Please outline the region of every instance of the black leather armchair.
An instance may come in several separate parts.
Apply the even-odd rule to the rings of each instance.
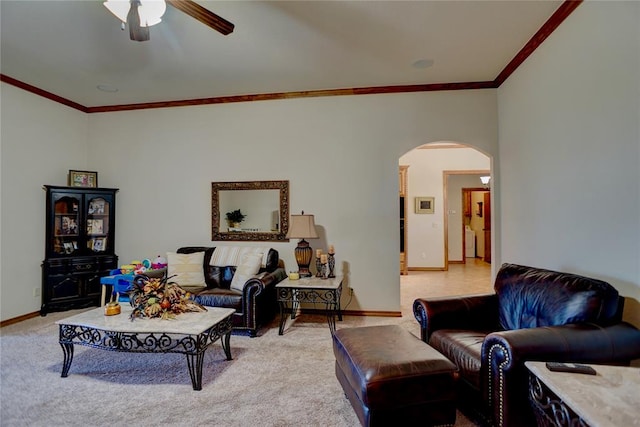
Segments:
[[[640,358],[640,331],[631,325],[620,321],[624,300],[612,286],[605,282],[577,275],[512,264],[504,264],[498,272],[494,286],[495,294],[435,299],[415,299],[414,314],[421,327],[421,338],[450,359],[459,369],[459,403],[473,410],[488,423],[499,426],[529,426],[535,419],[528,401],[528,372],[523,363],[528,360],[573,362],[600,364],[628,365],[632,359]]]

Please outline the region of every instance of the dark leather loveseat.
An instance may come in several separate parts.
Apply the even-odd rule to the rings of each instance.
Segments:
[[[630,324],[620,321],[624,300],[612,286],[605,282],[577,275],[512,264],[503,264],[494,283],[495,294],[435,299],[415,299],[414,314],[421,327],[421,338],[452,361],[459,368],[458,397],[460,405],[481,415],[488,423],[499,426],[527,426],[534,422],[535,418],[528,401],[528,372],[523,363],[528,360],[602,364],[628,365],[632,359],[640,358],[640,332]]]
[[[203,265],[206,288],[199,290],[195,293],[194,300],[205,306],[234,308],[236,311],[232,316],[234,331],[246,331],[250,336],[255,337],[260,326],[267,324],[273,319],[278,310],[275,285],[287,277],[286,271],[280,265],[278,252],[272,248],[268,250],[265,264],[254,278],[249,279],[244,286],[242,292],[229,288],[237,267],[233,265],[223,266],[213,266],[209,263],[216,247],[208,247],[191,246],[178,248],[177,253],[182,254],[189,254],[197,252],[205,252]]]

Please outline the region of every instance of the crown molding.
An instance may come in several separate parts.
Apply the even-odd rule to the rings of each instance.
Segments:
[[[493,81],[407,85],[333,89],[257,94],[157,102],[87,107],[52,93],[28,84],[4,74],[0,74],[0,81],[13,85],[27,91],[86,113],[101,113],[149,109],[232,103],[332,96],[384,94],[420,92],[486,89],[498,89],[518,67],[534,52],[584,0],[565,0],[553,14],[507,65]]]

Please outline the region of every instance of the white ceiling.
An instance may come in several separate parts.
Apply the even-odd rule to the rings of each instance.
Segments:
[[[1,34],[1,73],[87,107],[195,99],[225,96],[379,86],[442,83],[492,81],[562,3],[558,1],[265,1],[196,1],[201,5],[235,24],[234,33],[224,36],[169,5],[162,23],[151,28],[151,40],[146,42],[130,41],[128,31],[121,31],[119,21],[98,0],[66,1],[0,0]],[[422,59],[433,60],[433,67],[417,68],[411,64]],[[107,85],[118,89],[116,93],[99,92],[97,85]]]

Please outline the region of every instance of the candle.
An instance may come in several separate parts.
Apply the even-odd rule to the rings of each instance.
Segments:
[[[289,280],[299,280],[299,273],[297,272],[290,272],[289,275]]]
[[[321,257],[321,264],[326,264],[327,262],[327,256],[326,254],[322,254]]]
[[[333,255],[335,253],[334,248],[334,246],[333,245],[329,245],[328,253]]]
[[[322,250],[321,249],[317,249],[316,253],[316,257],[319,258],[320,258],[322,254]]]

